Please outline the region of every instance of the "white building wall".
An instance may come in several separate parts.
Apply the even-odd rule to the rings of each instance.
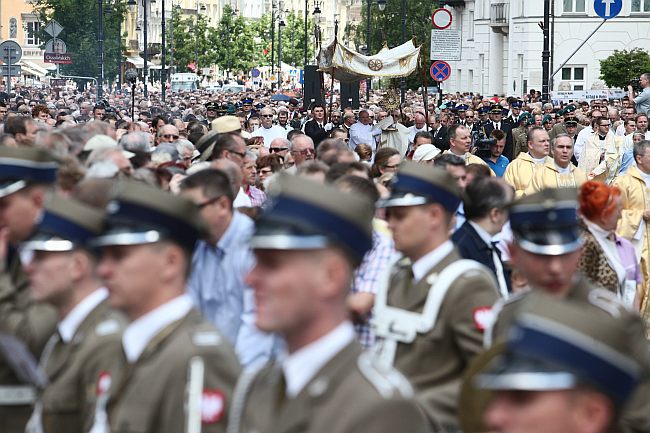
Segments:
[[[449,62],[452,68],[452,77],[442,85],[446,91],[463,91],[478,92],[484,95],[495,93],[503,95],[521,95],[532,88],[540,91],[542,79],[541,60],[543,44],[543,34],[538,24],[543,18],[543,0],[471,0],[465,2],[465,6],[450,8],[454,21],[451,28],[462,29],[463,37],[461,60]],[[646,49],[650,46],[650,13],[631,13],[631,0],[623,0],[623,10],[619,16],[605,23],[565,66],[571,69],[571,80],[562,80],[562,70],[554,77],[554,90],[561,86],[582,86],[585,90],[603,83],[599,81],[600,70],[599,61],[608,57],[613,51],[640,47]],[[554,69],[564,62],[575,49],[603,20],[594,13],[592,1],[586,0],[586,12],[570,13],[563,10],[563,0],[555,0],[555,13]],[[507,3],[509,8],[508,21],[503,26],[495,27],[491,25],[490,16],[491,4]],[[474,79],[469,82],[470,70]],[[501,30],[505,35],[494,31]]]

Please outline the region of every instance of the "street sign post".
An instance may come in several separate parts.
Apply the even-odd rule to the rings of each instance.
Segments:
[[[20,45],[14,41],[9,40],[0,43],[0,57],[7,66],[2,69],[3,75],[7,77],[7,94],[10,94],[11,90],[11,77],[14,76],[20,75],[20,68],[16,69],[12,69],[12,66],[16,68],[15,64],[22,58],[22,49]],[[13,73],[17,71],[19,72],[17,74]],[[7,74],[4,74],[5,70]]]
[[[432,20],[432,25],[435,29],[442,30],[448,29],[452,23],[452,15],[450,11],[443,8],[439,8],[433,11],[431,18]]]
[[[18,76],[21,74],[21,66],[17,65],[13,65],[9,66],[5,65],[1,65],[0,68],[0,73],[3,77],[7,77]]]
[[[442,82],[450,78],[451,72],[451,66],[447,62],[438,60],[432,63],[430,70],[430,74],[433,79],[438,82]]]
[[[60,34],[63,29],[63,28],[56,20],[52,20],[45,26],[44,30],[45,32],[55,38]]]
[[[617,16],[621,12],[622,8],[622,0],[594,0],[594,10],[596,14],[605,20],[611,19]]]
[[[256,78],[260,76],[261,72],[259,69],[255,68],[254,67],[251,71],[251,76],[254,78]]]

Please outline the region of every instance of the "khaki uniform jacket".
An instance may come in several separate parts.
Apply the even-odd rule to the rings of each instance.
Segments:
[[[515,197],[518,198],[524,195],[525,190],[529,185],[537,170],[541,168],[544,164],[536,164],[529,153],[520,153],[518,157],[507,166],[503,178],[509,184],[515,189]],[[553,160],[549,157],[546,157],[545,163]]]
[[[551,140],[555,139],[558,135],[563,134],[567,134],[566,128],[564,124],[565,123],[558,123],[553,126],[553,127],[549,133],[549,137]],[[576,136],[583,128],[584,130],[584,125],[578,124],[577,123],[576,132]]]
[[[431,431],[421,410],[408,395],[412,390],[406,380],[394,370],[386,372],[375,369],[368,355],[363,355],[359,344],[353,341],[327,363],[306,385],[296,397],[290,399],[286,398],[282,370],[279,365],[267,366],[254,376],[246,387],[244,378],[238,386],[235,406],[240,400],[240,391],[244,406],[239,419],[233,417],[229,432],[253,433],[392,433],[399,432],[422,433]],[[404,382],[401,386],[395,387],[396,382]]]
[[[554,161],[550,158],[541,168],[537,170],[530,183],[526,189],[523,195],[529,195],[547,188],[579,188],[583,183],[587,181],[587,177],[584,171],[570,163],[570,173],[566,174],[559,173]]]
[[[650,393],[650,377],[646,376],[650,368],[650,358],[648,354],[647,342],[643,337],[643,325],[636,314],[628,313],[623,320],[631,320],[629,316],[634,316],[631,321],[634,326],[630,328],[630,332],[639,334],[638,345],[633,349],[637,360],[646,370],[645,377],[632,396],[623,410],[619,420],[618,429],[621,433],[641,433],[650,431]],[[505,340],[508,332],[520,311],[524,310],[527,297],[534,296],[534,291],[529,290],[510,297],[508,300],[500,301],[494,308],[496,316],[491,332],[487,333],[491,336],[491,341],[486,341],[487,347]],[[567,294],[565,298],[592,303],[590,294],[594,289],[607,290],[578,274],[575,282]],[[621,305],[617,310],[625,312],[625,308]],[[614,300],[616,295],[607,292]],[[606,303],[611,301],[605,298]]]
[[[415,387],[417,396],[431,422],[437,426],[436,430],[458,431],[457,409],[458,399],[463,374],[472,360],[482,350],[483,324],[477,321],[477,311],[488,309],[494,304],[499,296],[498,288],[494,275],[485,267],[485,272],[475,271],[468,272],[455,280],[450,286],[442,302],[436,322],[431,330],[424,334],[418,334],[412,344],[398,343],[394,365]],[[420,281],[413,282],[410,268],[401,268],[394,272],[389,283],[388,305],[410,311],[422,313],[434,277],[448,266],[462,258],[454,247],[454,250],[428,271]]]
[[[240,366],[232,348],[224,337],[195,310],[191,310],[185,317],[169,325],[153,338],[136,362],[128,363],[125,358],[119,377],[112,382],[108,404],[109,425],[111,433],[182,433],[187,431],[188,415],[196,416],[203,433],[225,431],[228,410],[232,397],[232,393],[240,372]],[[193,380],[199,383],[198,405],[190,407],[193,399],[188,386]],[[192,361],[203,362],[203,370],[201,374],[191,367]]]
[[[72,340],[68,343],[58,342],[47,358],[44,368],[50,382],[40,397],[42,408],[42,423],[44,433],[84,433],[90,430],[95,412],[95,405],[98,393],[107,391],[109,378],[115,377],[117,371],[121,366],[122,354],[121,337],[126,324],[125,317],[109,307],[107,299],[96,307],[81,323]]]
[[[512,134],[514,143],[513,156],[515,160],[518,157],[520,153],[526,153],[528,150],[527,138],[528,136],[528,128],[519,126],[512,130]]]
[[[57,314],[54,308],[43,304],[37,304],[31,301],[27,277],[23,270],[17,253],[13,253],[7,263],[0,263],[0,332],[5,332],[17,337],[26,344],[34,356],[38,360],[47,341],[55,330],[57,321]],[[4,433],[23,433],[33,407],[32,405],[10,406],[0,406],[0,430]],[[21,383],[0,352],[0,387],[7,386],[26,385]]]

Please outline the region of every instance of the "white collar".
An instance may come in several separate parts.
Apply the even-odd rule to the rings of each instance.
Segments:
[[[476,223],[472,221],[468,221],[469,223],[475,230],[481,239],[491,248],[493,247],[492,242],[492,236],[484,229],[479,225]]]
[[[185,316],[192,309],[193,305],[191,298],[187,294],[183,294],[159,306],[131,323],[124,332],[122,340],[124,350],[128,362],[133,363],[138,359],[150,341],[161,331],[167,326]]]
[[[355,332],[351,322],[345,321],[324,336],[293,353],[287,356],[282,362],[282,368],[286,382],[286,389],[287,395],[291,398],[296,397],[312,378],[314,378],[324,365],[328,362],[345,347],[355,339]]]
[[[107,289],[102,287],[97,289],[87,296],[72,309],[68,314],[58,325],[58,330],[63,342],[67,343],[71,341],[78,328],[88,315],[103,301],[108,298],[108,293]]]
[[[429,252],[412,264],[412,269],[415,281],[418,281],[422,279],[430,269],[437,265],[442,259],[452,252],[454,247],[452,241],[448,240],[436,248]]]
[[[545,156],[541,158],[535,158],[529,153],[531,160],[536,164],[542,164],[546,162],[546,158],[548,158]]]
[[[555,166],[555,167],[560,174],[567,174],[571,172],[571,164],[569,163],[566,168],[564,168],[560,166],[554,161],[553,162]]]

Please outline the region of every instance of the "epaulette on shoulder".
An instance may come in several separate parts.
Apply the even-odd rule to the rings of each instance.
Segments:
[[[199,329],[192,332],[191,337],[192,343],[196,346],[200,347],[213,346],[217,346],[221,344],[222,338],[220,334],[215,330],[209,330]]]
[[[121,331],[122,327],[120,323],[117,319],[107,319],[97,324],[94,331],[96,335],[101,337],[110,335],[115,334]]]
[[[361,373],[383,398],[388,399],[396,396],[400,396],[408,398],[412,397],[414,393],[412,386],[404,376],[394,368],[381,365],[368,353],[362,353],[356,362]]]

